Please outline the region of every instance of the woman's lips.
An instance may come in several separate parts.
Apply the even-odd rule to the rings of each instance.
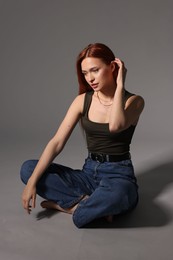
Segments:
[[[91,84],[91,87],[94,89],[98,87],[98,83],[94,83],[96,84]]]

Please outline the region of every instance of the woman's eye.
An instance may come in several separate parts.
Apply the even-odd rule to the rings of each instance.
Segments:
[[[100,70],[98,69],[94,69],[93,72],[98,72]]]

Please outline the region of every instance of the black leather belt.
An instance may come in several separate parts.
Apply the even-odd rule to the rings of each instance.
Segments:
[[[91,160],[97,161],[101,163],[106,162],[116,162],[129,159],[131,158],[130,153],[128,153],[120,155],[110,155],[98,153],[93,153],[89,152],[88,157],[89,155],[89,158],[93,159]]]

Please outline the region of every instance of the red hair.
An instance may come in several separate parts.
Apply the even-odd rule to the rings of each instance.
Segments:
[[[96,43],[94,44],[90,44],[81,51],[78,56],[77,59],[76,65],[77,69],[77,74],[79,85],[79,94],[81,94],[92,90],[92,89],[88,83],[86,81],[81,69],[81,64],[83,60],[87,57],[100,58],[105,64],[109,65],[115,58],[115,56],[111,49],[105,45],[101,43]],[[117,65],[116,65],[114,76],[116,80],[117,75],[118,67]]]

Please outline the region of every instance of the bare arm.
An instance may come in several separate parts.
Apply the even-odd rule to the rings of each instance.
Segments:
[[[22,199],[22,201],[24,209],[26,209],[29,214],[31,210],[31,208],[35,208],[36,194],[36,184],[47,168],[54,159],[62,150],[64,146],[71,134],[75,126],[79,120],[80,119],[83,107],[83,101],[84,95],[80,95],[74,100],[69,109],[66,115],[59,128],[54,136],[49,142],[43,152],[36,167],[25,188],[23,192]]]
[[[144,107],[144,101],[142,97],[138,96],[133,96],[128,99],[125,105],[124,102],[124,97],[125,91],[124,86],[126,73],[126,69],[122,61],[118,59],[115,59],[115,64],[116,62],[119,67],[119,69],[117,79],[117,85],[115,93],[109,122],[109,128],[111,132],[119,132],[128,128],[131,124],[136,124],[142,111]]]

